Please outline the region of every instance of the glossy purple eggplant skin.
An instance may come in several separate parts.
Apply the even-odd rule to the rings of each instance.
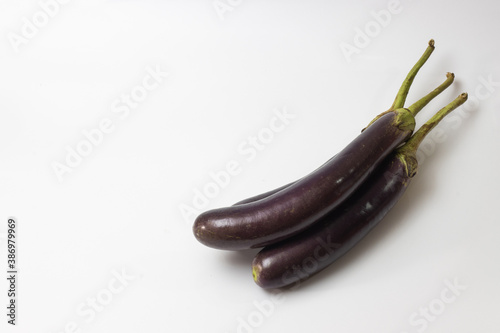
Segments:
[[[414,117],[405,109],[398,109],[393,112],[386,113],[361,133],[333,159],[307,176],[286,188],[263,199],[245,204],[210,210],[198,216],[193,226],[193,232],[198,241],[209,247],[226,250],[241,250],[261,247],[275,243],[298,233],[311,225],[347,198],[393,150],[410,137],[415,126]]]
[[[383,163],[348,200],[319,220],[317,224],[295,236],[264,248],[257,254],[252,263],[254,280],[261,287],[267,289],[289,287],[302,281],[329,266],[353,247],[375,227],[398,201],[405,191],[414,173],[408,170],[408,164],[393,153]]]

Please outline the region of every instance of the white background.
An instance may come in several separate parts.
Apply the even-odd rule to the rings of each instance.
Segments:
[[[386,1],[152,1],[24,1],[2,0],[0,4],[0,89],[0,174],[1,268],[6,271],[6,219],[12,215],[18,219],[18,326],[7,325],[7,280],[0,282],[1,332],[423,332],[499,332],[500,226],[498,212],[500,99],[499,8],[495,1],[401,1],[392,6]],[[410,104],[442,82],[448,70],[457,74],[455,83],[417,115],[418,126],[464,90],[473,98],[439,125],[439,136],[428,136],[420,153],[421,170],[402,199],[381,224],[354,249],[329,268],[291,291],[273,293],[260,289],[252,280],[250,261],[257,251],[236,253],[213,250],[198,243],[190,230],[196,214],[183,216],[181,209],[192,205],[197,193],[213,182],[210,173],[218,173],[234,160],[239,170],[198,211],[227,205],[301,177],[343,148],[377,114],[388,108],[408,71],[423,52],[430,37],[436,40],[436,50],[418,75],[407,99]],[[248,138],[264,133],[278,110],[294,117],[253,155],[241,151],[250,147]],[[140,91],[144,79],[154,70],[161,72],[157,83],[135,107],[127,109],[120,98]],[[79,147],[88,153],[58,176],[53,165],[67,165],[68,151]],[[95,131],[104,119],[112,129],[100,137]],[[95,144],[88,146],[84,132],[95,133]],[[347,57],[341,49],[348,44],[358,49]],[[454,295],[448,284],[460,285]]]

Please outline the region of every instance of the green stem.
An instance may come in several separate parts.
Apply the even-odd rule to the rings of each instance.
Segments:
[[[412,68],[403,82],[398,92],[393,104],[389,110],[397,109],[404,107],[404,104],[411,85],[415,77],[419,70],[424,64],[432,53],[434,49],[434,40],[432,39],[428,42],[428,46],[424,53],[418,61]]]
[[[408,109],[414,117],[415,116],[416,116],[418,112],[424,108],[430,101],[442,92],[447,88],[453,83],[455,75],[449,72],[446,74],[447,78],[443,83],[431,92],[410,106]]]
[[[415,154],[419,146],[428,133],[447,115],[461,105],[466,101],[468,97],[467,93],[463,93],[457,97],[457,98],[440,110],[430,119],[416,131],[410,139],[402,146],[398,150],[399,153],[406,153]]]

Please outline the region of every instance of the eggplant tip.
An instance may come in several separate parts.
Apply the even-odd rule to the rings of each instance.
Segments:
[[[252,264],[252,275],[255,282],[256,283],[260,286],[259,278],[259,274],[261,270],[261,266],[257,264]]]
[[[205,232],[205,225],[196,223],[193,226],[192,230],[194,235],[197,240],[203,243],[204,236]]]
[[[257,282],[258,276],[258,274],[255,266],[253,266],[252,269],[252,273],[254,281]]]

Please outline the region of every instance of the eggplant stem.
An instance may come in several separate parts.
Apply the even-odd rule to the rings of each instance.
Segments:
[[[411,85],[415,77],[420,69],[425,63],[431,54],[434,50],[434,40],[432,39],[428,42],[428,46],[423,54],[407,75],[400,88],[395,99],[393,104],[389,110],[392,110],[404,107],[405,102]]]
[[[446,116],[451,112],[461,105],[466,101],[468,97],[468,93],[461,93],[457,98],[447,105],[440,110],[424,124],[419,128],[405,144],[397,149],[401,153],[410,153],[415,154],[419,146],[429,132]]]
[[[420,111],[433,99],[447,88],[453,83],[455,77],[453,73],[448,72],[447,75],[446,73],[447,78],[444,82],[435,89],[425,96],[407,108],[411,113],[415,117],[418,113]]]

